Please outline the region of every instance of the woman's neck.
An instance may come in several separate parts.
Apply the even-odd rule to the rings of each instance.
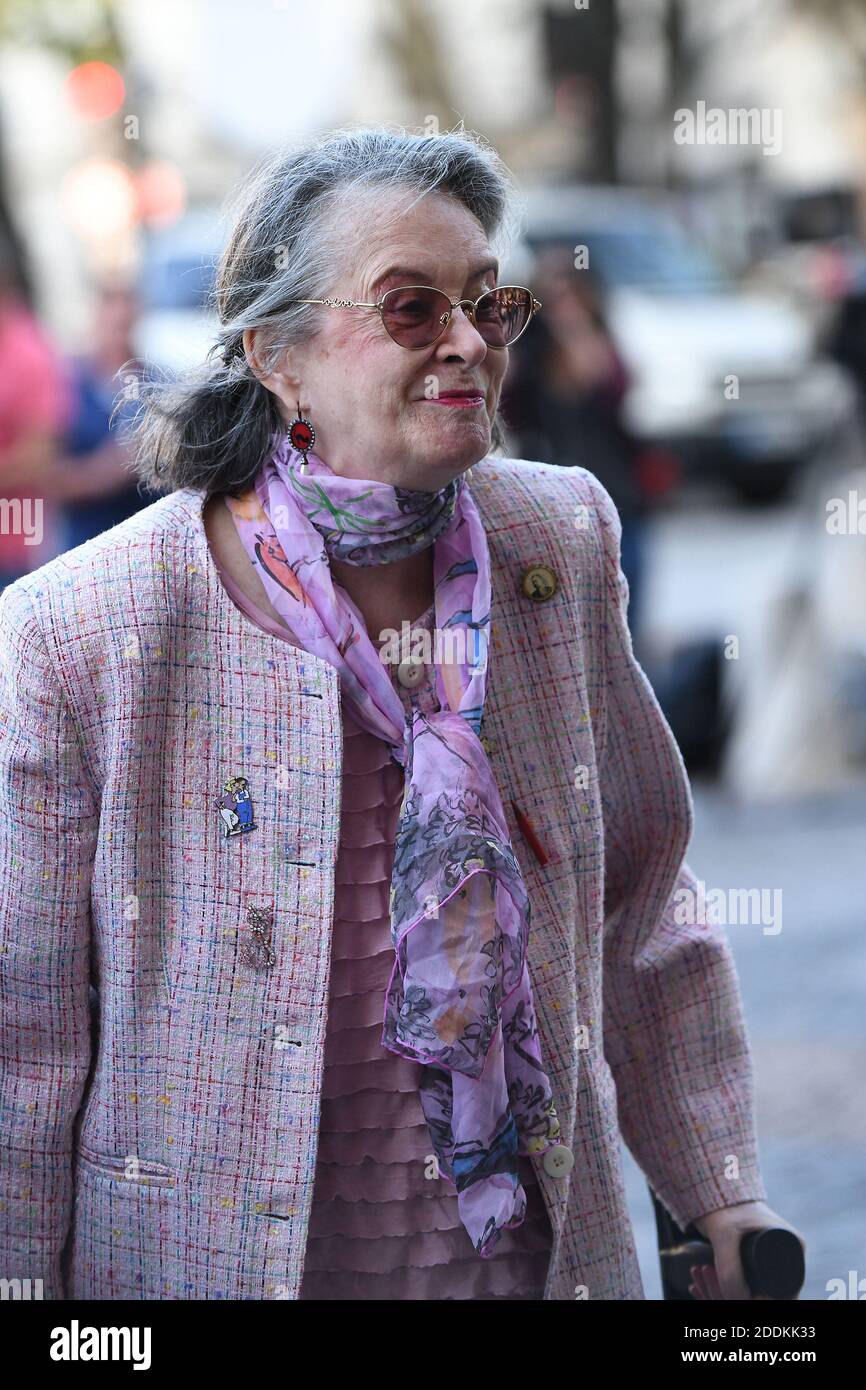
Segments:
[[[332,578],[344,588],[363,615],[370,638],[375,645],[383,628],[400,629],[403,620],[413,622],[431,607],[434,597],[433,572],[433,545],[418,553],[387,565],[355,566],[343,561],[330,559]]]
[[[433,603],[433,547],[429,545],[424,551],[388,565],[363,567],[336,560],[330,560],[332,579],[343,587],[361,612],[374,645],[378,644],[380,632],[386,627],[401,631],[402,621],[415,622]],[[204,505],[203,516],[210,549],[246,595],[279,622],[284,622],[270,602],[263,585],[238,536],[234,522],[222,495],[215,495]]]

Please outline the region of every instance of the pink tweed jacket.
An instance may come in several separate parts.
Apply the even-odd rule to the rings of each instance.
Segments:
[[[46,1299],[296,1299],[301,1280],[316,1161],[341,798],[342,739],[337,672],[324,661],[255,628],[232,603],[218,576],[203,529],[201,493],[181,489],[10,585],[0,597],[0,783],[0,1278],[42,1279]],[[623,1187],[619,1135],[680,1225],[712,1209],[766,1196],[758,1164],[750,1052],[732,955],[723,927],[680,924],[671,895],[696,883],[685,861],[694,814],[682,760],[629,640],[619,556],[620,521],[609,496],[588,471],[492,457],[474,467],[471,486],[489,537],[493,585],[491,675],[483,729],[509,818],[512,798],[530,820],[548,856],[542,864],[512,818],[508,823],[532,903],[530,962],[542,1046],[572,1167],[553,1175],[532,1158],[554,1233],[546,1300],[644,1298]],[[261,974],[246,966],[241,948],[251,906],[273,910],[274,969]],[[256,830],[226,838],[216,803],[229,776],[247,777]],[[520,577],[536,562],[552,568],[559,586],[548,602],[527,598]]]

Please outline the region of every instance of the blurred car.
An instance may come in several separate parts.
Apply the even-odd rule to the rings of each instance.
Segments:
[[[743,291],[698,241],[691,237],[666,205],[648,194],[618,189],[565,187],[528,190],[524,239],[511,258],[517,262],[548,244],[588,248],[587,265],[605,291],[607,320],[634,382],[624,405],[627,422],[640,438],[673,450],[689,475],[720,475],[746,498],[766,498],[782,493],[799,466],[810,459],[851,410],[851,385],[837,364],[818,353],[811,324],[784,297]]]
[[[223,239],[223,231],[217,210],[202,208],[187,214],[170,228],[149,233],[144,250],[140,280],[142,311],[136,330],[136,345],[140,355],[170,373],[177,373],[202,362],[215,339],[218,324],[208,304]]]

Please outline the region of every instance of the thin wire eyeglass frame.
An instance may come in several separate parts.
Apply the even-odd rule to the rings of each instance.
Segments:
[[[458,307],[468,306],[466,312],[476,330],[488,346],[496,350],[504,350],[517,342],[543,305],[527,287],[514,285],[498,286],[493,290],[485,291],[477,300],[465,299],[451,301],[444,291],[425,285],[410,285],[397,287],[386,292],[378,302],[368,303],[337,298],[292,300],[287,302],[341,308],[360,308],[376,310],[389,337],[407,350],[423,350],[431,346],[441,338],[447,330],[454,310]],[[384,318],[383,309],[389,296],[414,289],[433,290],[447,300],[450,306],[449,311],[440,316],[441,330],[428,342],[411,347],[395,338]],[[529,316],[520,331],[506,344],[490,344],[478,327],[476,316],[477,306],[485,299],[493,296],[503,290],[521,290],[530,296],[531,308]]]

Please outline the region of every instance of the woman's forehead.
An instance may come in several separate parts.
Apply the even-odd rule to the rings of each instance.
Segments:
[[[354,231],[361,227],[363,235],[350,235],[351,247],[355,247],[354,267],[366,276],[380,278],[392,269],[427,267],[429,271],[453,266],[455,256],[465,257],[470,269],[488,266],[496,260],[482,226],[466,206],[453,196],[434,192],[415,202],[402,190],[374,190],[373,201],[365,197],[353,210]]]
[[[467,262],[465,268],[451,256],[438,259],[430,257],[428,250],[422,258],[411,263],[389,265],[381,271],[371,270],[368,281],[372,289],[385,290],[392,282],[396,283],[437,286],[463,271],[465,280],[471,281],[487,274],[495,276],[497,272],[497,264],[495,258],[487,256],[477,263],[473,261]]]

